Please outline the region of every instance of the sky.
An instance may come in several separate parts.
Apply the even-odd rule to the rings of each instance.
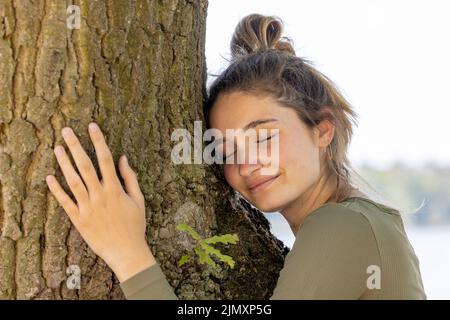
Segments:
[[[207,21],[206,50],[208,74],[217,74],[227,66],[230,55],[229,44],[235,27],[240,19],[251,13],[275,15],[283,20],[285,27],[284,35],[292,38],[297,55],[313,61],[315,67],[330,78],[349,101],[358,115],[358,121],[349,150],[349,157],[354,165],[368,164],[380,168],[386,168],[400,161],[410,167],[427,166],[430,162],[444,166],[450,166],[450,101],[449,97],[450,87],[450,21],[448,17],[450,10],[450,1],[442,0],[417,1],[411,0],[386,1],[348,0],[331,1],[319,0],[310,1],[278,0],[209,0]]]

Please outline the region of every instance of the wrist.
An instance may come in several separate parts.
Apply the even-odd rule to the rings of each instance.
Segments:
[[[155,259],[148,246],[141,250],[135,250],[132,254],[127,256],[120,259],[118,263],[111,265],[111,268],[117,277],[119,282],[123,282],[129,279],[140,272],[156,264],[157,263]]]

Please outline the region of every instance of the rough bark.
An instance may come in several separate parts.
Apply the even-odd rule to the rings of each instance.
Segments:
[[[45,175],[54,174],[70,194],[53,153],[54,144],[64,144],[60,131],[65,126],[72,127],[90,156],[100,176],[93,149],[87,131],[87,124],[93,120],[100,125],[116,161],[121,154],[126,154],[131,165],[138,175],[141,188],[145,196],[148,220],[148,240],[154,254],[178,296],[183,299],[264,299],[271,295],[288,249],[270,234],[268,221],[261,213],[234,197],[217,168],[206,165],[176,165],[171,162],[171,134],[175,128],[186,128],[193,133],[194,120],[202,120],[202,107],[205,95],[206,69],[204,51],[207,1],[95,0],[63,1],[59,0],[0,0],[0,258],[0,299],[124,299],[117,280],[107,265],[90,250],[49,191],[45,181]],[[174,227],[181,222],[191,225],[204,237],[227,233],[238,233],[240,240],[237,245],[217,247],[237,261],[234,270],[224,266],[219,273],[199,263],[190,263],[180,268],[176,262],[189,248],[189,239]],[[66,9],[71,3],[81,7],[81,29],[72,31],[66,27]],[[81,289],[68,289],[66,268],[75,264],[81,268]]]

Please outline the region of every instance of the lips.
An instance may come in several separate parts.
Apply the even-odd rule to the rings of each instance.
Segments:
[[[256,179],[247,185],[247,189],[248,188],[250,192],[255,192],[260,190],[271,184],[271,182],[275,180],[280,174],[273,176],[263,176]]]

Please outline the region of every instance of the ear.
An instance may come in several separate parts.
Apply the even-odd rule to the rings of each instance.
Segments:
[[[319,122],[314,129],[315,129],[315,135],[317,146],[320,148],[326,148],[331,142],[334,136],[335,126],[329,119],[324,119]]]

